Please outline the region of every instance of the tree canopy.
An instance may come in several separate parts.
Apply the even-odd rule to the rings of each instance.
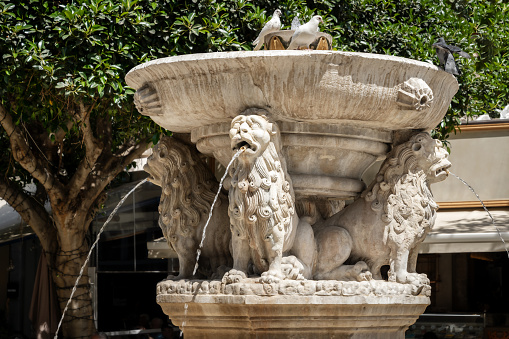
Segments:
[[[463,72],[458,78],[460,88],[445,118],[435,133],[442,140],[453,131],[461,116],[489,114],[495,116],[496,110],[508,104],[508,97],[509,6],[505,1],[486,0],[319,0],[315,1],[230,0],[226,1],[206,0],[1,0],[0,5],[0,149],[1,158],[0,196],[14,207],[38,235],[54,272],[54,279],[63,290],[67,291],[88,246],[85,236],[93,215],[103,200],[105,188],[162,133],[168,133],[134,110],[132,91],[124,82],[125,74],[136,65],[153,59],[182,54],[253,49],[251,43],[277,7],[283,12],[282,21],[286,30],[297,12],[303,22],[320,13],[326,22],[320,29],[334,36],[333,48],[337,50],[389,54],[438,64],[432,44],[440,37],[470,53],[474,58],[458,60]],[[87,319],[89,309],[82,307],[84,313],[76,312],[65,330],[65,337],[90,336],[90,320],[81,330],[73,330],[72,319]],[[34,181],[38,190],[31,194],[23,190],[24,184]],[[43,207],[48,200],[53,211],[49,214]],[[60,292],[61,303],[68,293]]]
[[[459,79],[461,87],[442,126],[443,138],[461,115],[495,114],[495,109],[505,106],[508,95],[506,66],[509,40],[509,28],[506,22],[509,5],[501,1],[463,0],[458,1],[410,0],[397,1],[365,0],[295,1],[181,1],[93,0],[61,2],[53,1],[24,0],[0,3],[2,37],[0,38],[2,86],[0,92],[2,102],[13,114],[17,123],[35,121],[42,123],[47,131],[54,133],[62,127],[69,137],[74,132],[66,126],[65,112],[75,109],[76,99],[99,114],[111,116],[117,128],[116,141],[155,128],[148,119],[138,116],[132,105],[132,90],[126,87],[123,78],[128,70],[138,64],[152,59],[179,54],[249,49],[259,29],[277,7],[283,10],[283,22],[287,29],[294,15],[299,13],[302,21],[308,20],[313,14],[321,14],[326,21],[321,30],[330,33],[334,38],[334,48],[340,50],[388,54],[437,63],[432,43],[441,35],[450,43],[460,46],[475,57],[470,60],[460,60],[463,72]],[[71,154],[79,154],[81,148],[77,142]]]

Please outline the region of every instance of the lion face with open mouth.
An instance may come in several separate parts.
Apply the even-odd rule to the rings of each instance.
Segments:
[[[272,137],[275,133],[273,124],[269,122],[265,116],[249,115],[250,116],[242,115],[238,115],[232,122],[230,132],[229,132],[231,140],[231,147],[234,152],[239,151],[242,147],[244,150],[242,157],[254,158],[264,152]]]
[[[441,142],[424,135],[418,136],[415,143],[412,148],[414,152],[422,153],[417,158],[419,161],[419,167],[426,172],[427,179],[430,184],[445,180],[448,176],[448,169],[452,166],[448,159],[448,153]]]

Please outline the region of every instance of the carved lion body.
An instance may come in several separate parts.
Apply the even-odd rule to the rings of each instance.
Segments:
[[[162,187],[162,191],[159,209],[159,224],[170,247],[174,249],[179,259],[179,274],[176,279],[192,277],[197,257],[197,253],[202,237],[204,227],[208,218],[211,206],[219,186],[213,174],[193,146],[188,145],[172,137],[163,137],[155,147],[144,168],[151,175],[151,182]],[[198,272],[209,277],[221,266],[231,266],[232,260],[229,250],[229,245],[231,237],[227,212],[228,205],[226,195],[221,192],[214,207],[212,217],[206,230],[206,235],[200,257]]]
[[[265,116],[253,115],[241,115],[233,119],[230,133],[232,150],[237,151],[241,148],[245,149],[235,161],[230,172],[231,184],[229,195],[229,213],[232,232],[232,246],[234,262],[233,270],[224,277],[227,282],[234,282],[244,278],[250,264],[254,267],[253,273],[262,275],[262,282],[272,282],[289,276],[282,273],[284,264],[300,266],[299,272],[306,278],[311,277],[310,267],[315,255],[313,233],[310,225],[299,220],[295,212],[293,190],[287,173],[284,158],[280,156],[281,148],[277,126],[269,122]],[[308,233],[313,245],[311,249],[291,253],[294,244],[302,242],[301,234]],[[296,256],[283,258],[283,254],[293,254]],[[302,230],[297,233],[297,227]]]
[[[433,226],[438,206],[434,201],[430,189],[430,184],[444,180],[447,176],[447,169],[451,165],[447,158],[448,154],[439,141],[433,139],[426,133],[420,133],[411,137],[409,141],[395,147],[388,155],[375,180],[360,198],[343,210],[326,221],[325,225],[342,227],[348,231],[352,239],[350,254],[349,262],[354,263],[360,260],[366,262],[375,279],[381,279],[380,268],[390,263],[389,280],[404,283],[409,283],[426,279],[424,275],[415,274],[415,269],[419,245]]]

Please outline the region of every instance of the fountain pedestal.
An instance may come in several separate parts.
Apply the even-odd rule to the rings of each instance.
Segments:
[[[342,282],[320,281],[284,282],[263,287],[259,284],[235,284],[226,286],[218,281],[207,282],[207,286],[203,286],[203,281],[164,281],[159,283],[157,301],[175,324],[182,329],[185,337],[198,338],[367,338],[391,339],[404,338],[405,330],[422,314],[429,303],[429,290],[421,290],[419,295],[412,295],[416,290],[396,283],[382,282]]]

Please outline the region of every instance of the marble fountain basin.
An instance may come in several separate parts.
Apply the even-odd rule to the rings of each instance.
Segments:
[[[377,159],[384,158],[394,140],[395,133],[404,130],[431,130],[442,120],[458,87],[456,79],[432,64],[393,56],[337,51],[296,51],[274,50],[251,52],[225,52],[185,55],[154,60],[135,67],[126,76],[126,83],[136,90],[135,102],[140,113],[149,116],[159,125],[173,132],[191,134],[191,139],[202,153],[213,156],[225,167],[233,157],[228,134],[232,118],[243,113],[264,114],[277,123],[281,132],[283,149],[297,197],[316,196],[324,198],[347,199],[354,197],[365,188],[361,178],[363,174]]]

